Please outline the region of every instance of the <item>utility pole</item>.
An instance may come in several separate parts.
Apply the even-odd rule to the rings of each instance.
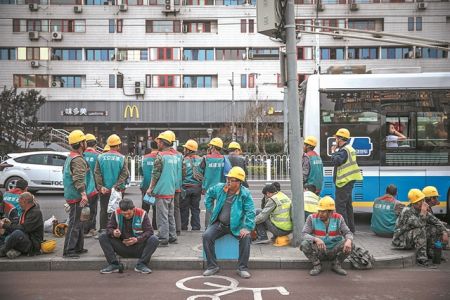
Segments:
[[[257,146],[258,152],[259,150],[259,110],[258,103],[259,105],[258,98],[258,79],[257,81],[258,74],[255,74],[256,86],[256,107],[256,117],[255,132],[256,136],[255,138],[255,142]]]
[[[287,98],[288,92],[286,85],[283,90],[283,136],[283,140],[284,148],[283,146],[284,153],[288,154],[288,144],[289,146],[288,139],[288,102]]]
[[[234,88],[234,72],[232,72],[232,78],[229,82],[232,88],[232,117],[231,115],[232,124],[231,133],[232,137],[232,141],[236,141],[236,137],[235,122],[235,107]]]
[[[293,239],[291,246],[298,247],[300,243],[301,233],[305,221],[304,214],[303,183],[302,168],[302,163],[301,158],[303,154],[301,137],[300,132],[300,117],[299,106],[298,87],[297,70],[296,47],[297,42],[296,37],[294,0],[286,0],[287,2],[285,14],[286,48],[287,83],[288,95],[288,110],[289,134],[290,172],[293,210],[292,208],[293,230]]]

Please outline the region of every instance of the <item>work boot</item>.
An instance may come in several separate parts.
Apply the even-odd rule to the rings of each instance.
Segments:
[[[78,254],[84,254],[88,252],[88,249],[82,248],[84,249],[78,250],[75,252]]]
[[[311,272],[309,272],[311,276],[315,276],[319,275],[322,271],[322,266],[320,262],[317,264],[313,265],[313,268],[309,271]]]
[[[203,272],[203,276],[211,276],[219,272],[219,267],[213,267],[215,268],[208,269]]]
[[[418,266],[431,269],[435,269],[438,267],[427,260],[423,260],[425,261],[417,261],[417,266]]]
[[[119,264],[113,263],[114,264],[110,264],[106,267],[100,270],[100,273],[103,274],[107,274],[116,273],[121,271],[121,266]]]
[[[78,253],[65,253],[67,254],[63,254],[63,258],[77,259],[81,258],[80,257]]]
[[[178,238],[169,238],[169,241],[167,241],[171,244],[178,244],[177,239]]]
[[[241,278],[248,279],[252,276],[251,275],[247,270],[239,270],[238,268],[237,273]]]
[[[138,263],[135,267],[134,271],[144,274],[148,274],[152,273],[152,270],[146,266],[146,265],[142,263]]]
[[[254,244],[268,244],[270,241],[267,236],[265,237],[259,237],[251,243]]]
[[[342,267],[340,262],[336,261],[332,264],[332,271],[333,271],[338,274],[344,276],[348,275],[347,274],[347,273]]]
[[[6,256],[10,259],[14,259],[20,256],[21,254],[21,252],[14,249],[12,249],[6,252]]]
[[[158,247],[168,247],[169,245],[169,241],[164,239],[159,239],[159,243]]]

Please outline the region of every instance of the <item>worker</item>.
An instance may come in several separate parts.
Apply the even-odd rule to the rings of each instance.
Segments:
[[[228,154],[225,158],[229,161],[230,165],[230,169],[235,166],[239,166],[240,167],[244,170],[247,175],[248,173],[247,166],[247,162],[245,158],[242,154],[242,150],[240,144],[236,142],[231,142],[228,146]],[[248,188],[249,186],[247,181],[246,180],[243,184],[243,185]],[[230,170],[225,170],[225,172],[229,171]]]
[[[151,206],[152,208],[152,218],[151,220],[153,229],[157,229],[156,222],[156,205],[148,203],[144,201],[144,197],[148,188],[150,184],[153,168],[154,162],[156,158],[158,151],[158,147],[156,141],[150,141],[150,151],[143,156],[142,162],[140,168],[140,172],[143,178],[141,182],[140,187],[142,195],[142,207],[148,214]]]
[[[302,160],[303,178],[303,185],[314,185],[316,189],[316,193],[319,194],[322,189],[323,179],[323,165],[321,157],[314,150],[317,145],[317,139],[313,136],[307,136],[304,140],[303,151],[304,151]]]
[[[397,187],[391,183],[386,189],[386,194],[380,197],[375,199],[373,205],[373,210],[371,220],[371,228],[374,233],[379,236],[386,237],[392,237],[393,235],[397,218],[400,214],[405,205],[396,199],[397,195]]]
[[[89,168],[90,176],[87,178],[93,182],[88,184],[94,184],[96,187],[95,180],[94,171],[98,156],[101,153],[96,150],[97,141],[96,138],[93,134],[88,133],[86,136],[86,143],[87,147],[83,154],[84,158],[88,164]],[[95,193],[88,199],[88,203],[90,212],[89,220],[85,223],[84,230],[85,237],[93,237],[97,235],[96,229],[96,225],[98,202],[98,198],[99,196],[96,190]]]

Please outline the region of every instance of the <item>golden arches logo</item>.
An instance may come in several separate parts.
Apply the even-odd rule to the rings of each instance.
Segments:
[[[127,119],[128,117],[133,118],[135,114],[135,118],[138,119],[139,119],[139,111],[137,106],[135,105],[128,105],[125,107],[124,114],[124,118]]]

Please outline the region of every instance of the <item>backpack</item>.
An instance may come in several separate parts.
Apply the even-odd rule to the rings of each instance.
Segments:
[[[373,263],[375,262],[374,258],[369,252],[369,251],[358,246],[355,246],[354,250],[351,253],[348,257],[348,259],[354,269],[363,270],[373,269]]]

